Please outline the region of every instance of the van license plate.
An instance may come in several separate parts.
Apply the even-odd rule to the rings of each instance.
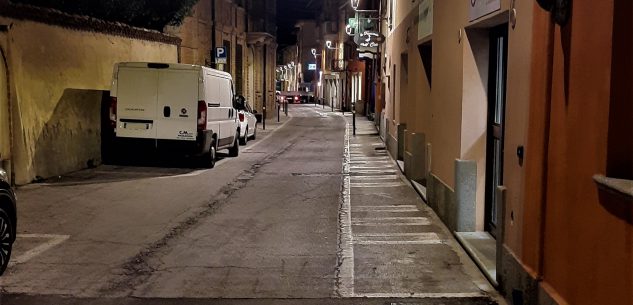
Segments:
[[[125,123],[124,128],[130,130],[148,130],[150,124],[142,123]]]

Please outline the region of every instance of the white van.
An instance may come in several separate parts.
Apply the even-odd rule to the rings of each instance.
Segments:
[[[111,92],[110,123],[114,130],[116,147],[128,147],[133,150],[145,144],[154,149],[199,157],[205,167],[214,167],[216,158],[216,151],[228,148],[230,156],[237,156],[239,152],[238,136],[239,132],[238,110],[244,106],[244,97],[234,97],[232,76],[227,73],[196,65],[153,63],[120,63],[115,65]]]

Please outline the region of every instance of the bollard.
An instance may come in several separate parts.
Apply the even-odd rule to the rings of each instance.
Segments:
[[[353,134],[355,137],[356,133],[356,110],[355,103],[352,103],[352,109],[353,125]]]
[[[263,110],[263,118],[262,116],[263,130],[267,129],[266,128],[266,108],[264,105]]]

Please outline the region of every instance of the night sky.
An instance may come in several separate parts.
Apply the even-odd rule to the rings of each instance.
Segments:
[[[288,45],[296,44],[296,38],[294,34],[294,27],[298,20],[309,19],[315,19],[317,15],[321,10],[323,0],[277,0],[277,15],[278,35],[277,39],[280,46],[282,48]]]

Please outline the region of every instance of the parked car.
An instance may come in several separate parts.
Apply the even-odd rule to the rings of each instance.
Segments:
[[[115,66],[111,92],[110,122],[114,130],[114,145],[125,152],[148,146],[154,149],[172,152],[180,152],[186,155],[199,158],[203,166],[211,168],[215,165],[217,151],[228,148],[229,156],[235,157],[239,155],[238,130],[239,124],[237,108],[241,107],[237,98],[234,94],[233,80],[230,74],[205,67],[193,65],[157,63],[120,63]]]
[[[0,167],[0,275],[2,275],[6,269],[9,263],[11,255],[13,242],[15,242],[17,229],[16,196],[10,185],[10,183],[5,170]]]
[[[244,107],[238,111],[238,116],[240,124],[240,145],[246,145],[249,139],[255,139],[257,131],[257,119],[255,113],[252,109],[249,104],[244,102]]]

